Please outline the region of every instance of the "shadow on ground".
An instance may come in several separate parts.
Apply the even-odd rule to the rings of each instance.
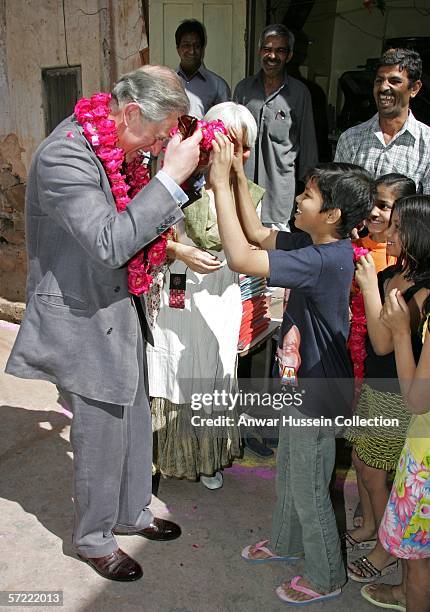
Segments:
[[[26,513],[33,515],[45,528],[65,543],[64,552],[70,551],[69,545],[72,513],[71,482],[72,469],[71,448],[69,442],[60,435],[69,426],[70,421],[66,416],[51,410],[44,411],[32,410],[14,406],[2,405],[0,409],[2,427],[0,434],[0,489],[2,497],[20,505]],[[0,534],[3,530],[4,523],[0,528]],[[16,527],[19,532],[19,523]]]

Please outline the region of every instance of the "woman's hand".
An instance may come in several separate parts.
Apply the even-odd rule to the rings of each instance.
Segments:
[[[408,306],[404,299],[400,290],[396,289],[392,289],[386,297],[386,299],[381,311],[380,317],[382,321],[391,331],[393,335],[410,335],[410,314]]]
[[[364,256],[361,256],[356,265],[355,279],[357,282],[363,294],[368,291],[379,291],[378,288],[377,274],[374,262],[372,257],[369,253]]]
[[[216,131],[214,135],[215,139],[212,141],[213,147],[211,155],[211,161],[209,171],[209,182],[213,190],[226,187],[230,190],[230,185],[229,180],[234,151],[234,146],[227,136]]]
[[[235,174],[239,174],[244,173],[243,160],[243,132],[241,132],[235,128],[232,127],[228,129],[230,139],[233,143],[234,147],[234,150],[232,162],[232,169]]]
[[[176,259],[178,259],[187,265],[192,270],[197,273],[206,274],[219,270],[223,263],[215,256],[208,252],[192,246],[179,243],[175,243],[173,248]]]

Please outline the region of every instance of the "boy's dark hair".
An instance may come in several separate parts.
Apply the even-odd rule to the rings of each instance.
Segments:
[[[375,183],[368,171],[361,167],[354,164],[335,162],[318,165],[307,172],[306,181],[314,180],[320,191],[323,199],[321,213],[333,209],[339,209],[342,215],[336,227],[336,231],[340,238],[346,238],[353,229],[368,217],[373,207],[376,193]]]
[[[404,197],[411,196],[416,194],[416,185],[414,181],[410,178],[398,173],[387,173],[389,174],[382,175],[375,179],[375,184],[376,188],[381,185],[392,188],[396,196],[396,200]]]
[[[179,47],[183,36],[187,34],[194,33],[198,35],[202,47],[206,47],[206,32],[205,28],[203,24],[197,20],[192,19],[182,21],[176,30],[175,35],[176,47]]]
[[[392,48],[385,51],[377,63],[376,70],[377,70],[381,67],[399,65],[400,70],[406,69],[409,81],[409,89],[413,86],[415,82],[421,79],[422,71],[422,61],[418,52],[409,49],[399,48]]]
[[[415,285],[419,283],[430,289],[430,195],[415,195],[396,200],[393,210],[397,212],[399,219],[399,227],[398,231],[402,249],[397,264],[397,270],[405,275],[406,280],[412,280]],[[424,302],[422,311],[425,316],[430,312],[430,295]]]

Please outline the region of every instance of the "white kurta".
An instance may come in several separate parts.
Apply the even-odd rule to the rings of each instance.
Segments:
[[[214,389],[230,391],[234,388],[236,376],[237,346],[242,314],[242,305],[237,273],[231,271],[227,266],[223,252],[210,251],[224,263],[220,270],[204,275],[188,269],[186,275],[185,309],[169,308],[169,286],[171,273],[185,273],[186,265],[180,261],[173,262],[166,274],[163,288],[161,292],[161,307],[153,330],[154,340],[154,347],[148,345],[147,354],[148,358],[149,392],[151,397],[162,397],[176,404],[191,402],[192,393],[211,393]],[[183,222],[177,228],[180,242],[196,246],[184,233]],[[208,406],[206,410],[210,412],[212,408]]]

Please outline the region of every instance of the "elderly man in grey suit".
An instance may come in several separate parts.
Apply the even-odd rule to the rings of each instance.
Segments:
[[[124,581],[136,580],[143,575],[139,564],[119,549],[113,533],[141,535],[150,539],[167,540],[180,536],[180,528],[174,523],[153,517],[148,507],[151,499],[152,429],[146,386],[144,327],[145,317],[141,300],[128,293],[127,263],[138,251],[182,218],[181,206],[188,200],[179,185],[192,174],[198,163],[200,132],[185,140],[176,135],[167,146],[163,169],[131,201],[124,212],[117,212],[108,176],[75,117],[71,116],[59,125],[36,151],[29,174],[26,199],[28,264],[27,309],[5,371],[20,377],[48,380],[56,384],[72,412],[71,441],[74,453],[74,496],[75,518],[73,542],[79,556],[105,578]],[[128,156],[141,149],[157,156],[179,116],[188,111],[188,99],[176,75],[165,68],[153,68],[138,70],[122,77],[113,89],[108,118],[114,121],[118,136],[116,144]]]

